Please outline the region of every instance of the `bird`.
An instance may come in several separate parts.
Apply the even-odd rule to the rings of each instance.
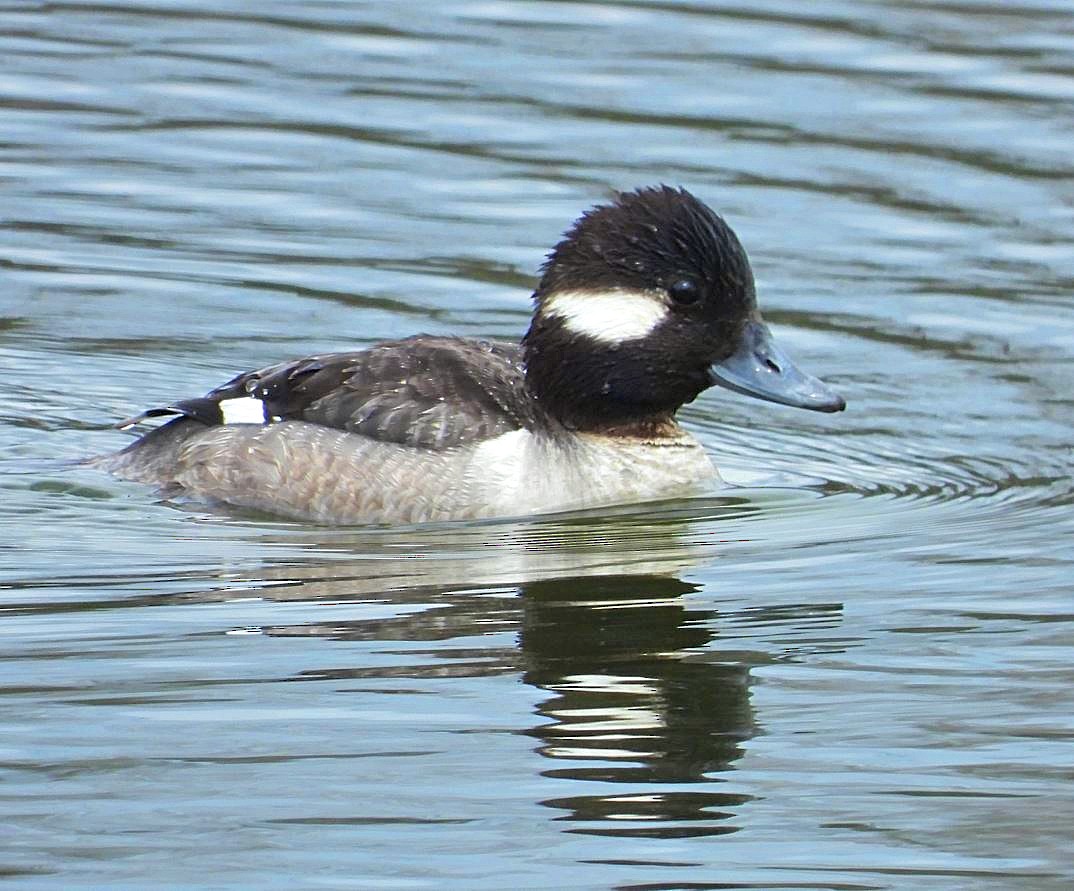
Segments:
[[[126,429],[153,418],[171,418],[100,462],[118,478],[153,485],[164,495],[262,512],[301,521],[331,525],[406,524],[540,514],[694,496],[722,482],[717,470],[697,439],[679,425],[675,412],[711,387],[818,412],[841,412],[847,403],[830,386],[800,370],[776,343],[757,306],[754,278],[746,252],[725,219],[685,189],[661,185],[622,192],[582,213],[545,258],[533,297],[533,318],[520,343],[420,334],[359,350],[319,354],[242,373],[205,395],[150,409],[117,425]]]

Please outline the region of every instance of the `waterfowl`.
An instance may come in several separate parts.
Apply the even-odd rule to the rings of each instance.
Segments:
[[[120,478],[156,485],[163,493],[269,512],[286,517],[330,524],[403,523],[531,514],[667,498],[699,492],[720,478],[702,447],[675,419],[676,411],[713,385],[769,401],[821,412],[842,411],[846,402],[823,382],[799,370],[774,341],[758,310],[752,272],[746,253],[726,221],[687,191],[661,186],[622,193],[582,214],[548,255],[534,294],[532,323],[519,343],[423,335],[377,344],[369,349],[316,355],[240,374],[206,395],[150,409],[124,423],[128,427],[153,417],[172,417],[103,463]]]

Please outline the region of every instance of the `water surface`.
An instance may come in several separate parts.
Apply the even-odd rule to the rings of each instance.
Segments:
[[[1068,889],[1074,881],[1074,624],[1071,457],[1074,254],[1074,19],[1068,2],[530,2],[5,3],[0,21],[0,366],[5,396],[0,412],[0,877],[22,887],[554,888]],[[765,311],[785,346],[849,398],[849,412],[830,418],[710,392],[681,413],[736,487],[709,498],[542,519],[404,529],[328,529],[176,505],[68,462],[129,441],[109,424],[151,404],[200,393],[247,367],[422,331],[515,338],[526,328],[534,270],[570,220],[613,190],[664,181],[688,187],[727,216],[751,254]]]

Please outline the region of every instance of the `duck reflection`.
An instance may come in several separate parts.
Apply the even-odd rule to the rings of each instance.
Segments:
[[[529,732],[541,741],[540,753],[565,765],[543,771],[545,776],[616,784],[616,792],[556,798],[543,804],[568,812],[561,818],[591,825],[571,830],[604,835],[659,836],[709,835],[734,830],[722,824],[750,796],[697,788],[700,783],[713,783],[741,753],[741,742],[754,734],[746,665],[713,662],[702,650],[711,640],[712,610],[686,610],[682,597],[697,588],[674,577],[621,576],[590,579],[547,580],[526,587],[520,642],[525,681],[554,694],[538,710],[548,721]],[[641,791],[623,794],[622,784],[637,784]]]
[[[756,730],[749,695],[749,666],[771,657],[715,646],[717,629],[765,620],[754,606],[727,613],[708,608],[682,576],[700,563],[712,561],[743,540],[753,505],[727,501],[705,509],[722,520],[718,537],[706,526],[673,514],[609,518],[563,518],[513,527],[493,526],[399,534],[354,533],[346,540],[335,534],[315,559],[236,572],[212,590],[182,597],[216,600],[232,597],[316,604],[317,620],[258,627],[262,634],[388,643],[361,648],[358,662],[303,671],[291,680],[418,679],[511,675],[543,693],[533,726],[516,731],[534,738],[550,785],[563,787],[563,795],[541,801],[574,832],[637,837],[700,836],[734,831],[730,819],[750,798],[729,784],[729,769]]]
[[[265,628],[263,632],[278,636],[311,635],[362,641],[457,641],[451,648],[407,649],[405,663],[336,667],[303,672],[303,679],[474,677],[519,672],[524,682],[551,694],[537,709],[542,722],[525,732],[540,741],[538,752],[555,764],[541,773],[550,778],[613,784],[608,791],[550,799],[542,803],[581,825],[568,830],[605,835],[660,836],[708,835],[734,831],[725,821],[751,796],[711,789],[741,752],[741,743],[755,732],[745,664],[723,660],[710,650],[717,611],[687,607],[684,598],[698,588],[671,575],[617,575],[556,578],[524,583],[509,590],[466,590],[420,587],[380,595],[397,606],[420,603],[426,608],[412,613],[397,609],[380,618]],[[496,646],[497,631],[514,632],[513,639]],[[476,642],[471,648],[456,645],[468,638]],[[622,792],[627,784],[639,791]]]

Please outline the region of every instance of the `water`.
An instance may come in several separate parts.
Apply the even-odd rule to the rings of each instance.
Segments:
[[[1067,0],[948,2],[495,2],[161,3],[5,3],[0,24],[0,372],[5,390],[0,416],[0,877],[17,887],[101,887],[1065,889],[1074,884],[1074,627],[1071,454],[1074,254],[1074,16]],[[828,418],[711,392],[682,413],[738,488],[714,498],[535,520],[407,529],[327,529],[159,503],[150,492],[65,463],[129,441],[107,425],[145,406],[202,392],[249,366],[421,331],[516,338],[525,327],[534,269],[568,222],[610,190],[663,181],[686,185],[728,217],[753,257],[762,301],[782,343],[849,398],[849,412]]]

